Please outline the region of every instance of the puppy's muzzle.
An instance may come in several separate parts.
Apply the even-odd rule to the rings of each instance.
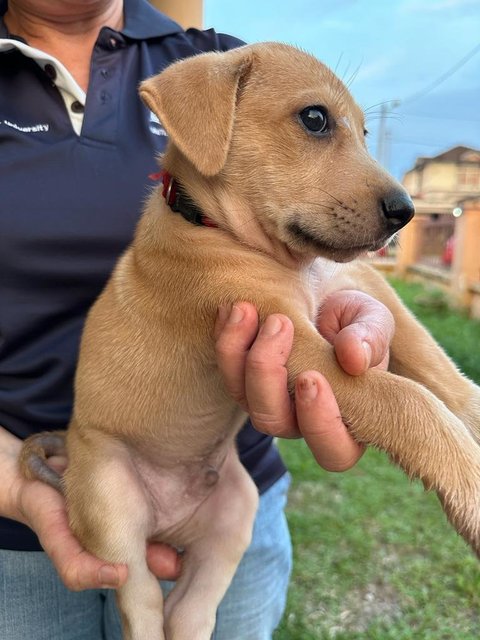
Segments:
[[[381,207],[387,226],[389,233],[395,233],[408,223],[412,218],[415,212],[413,202],[405,191],[396,190],[389,193],[381,202]]]

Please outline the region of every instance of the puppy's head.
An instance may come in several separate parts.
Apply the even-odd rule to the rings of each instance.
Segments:
[[[339,261],[350,260],[365,251],[379,248],[413,216],[413,205],[405,190],[370,157],[366,149],[364,116],[341,81],[326,67],[313,57],[292,47],[273,42],[242,47],[225,53],[208,53],[177,62],[161,74],[141,84],[140,93],[147,105],[156,113],[169,135],[171,157],[186,160],[192,180],[207,182],[210,189],[220,189],[248,208],[266,234],[285,244],[292,253],[309,256],[319,255]]]

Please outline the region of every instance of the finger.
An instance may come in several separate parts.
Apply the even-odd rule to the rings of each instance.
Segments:
[[[301,434],[307,443],[319,465],[329,471],[343,471],[352,468],[364,452],[364,447],[353,440],[343,422],[336,400],[328,383],[322,375],[314,371],[308,371],[299,375],[296,382],[295,394],[298,424]]]
[[[117,588],[126,581],[128,571],[126,565],[108,563],[87,552],[80,544],[73,534],[68,523],[63,497],[53,489],[35,481],[27,483],[22,500],[22,510],[25,514],[28,523],[37,534],[40,542],[45,551],[50,558],[63,582],[70,590],[77,591],[92,588]]]
[[[293,343],[293,324],[287,317],[279,314],[272,314],[265,321],[248,353],[245,372],[245,389],[248,402],[248,410],[253,423],[258,430],[271,435],[282,437],[299,437],[294,406],[288,392],[286,363]]]
[[[322,335],[334,345],[336,356],[341,367],[348,373],[352,375],[358,375],[365,372],[370,367],[385,365],[395,328],[392,314],[382,303],[359,291],[345,291],[336,292],[329,297],[322,306],[317,318],[317,327]]]
[[[158,543],[150,543],[147,547],[147,563],[150,569],[159,579],[166,580],[174,580],[179,577],[181,569],[181,558],[175,549],[166,544]]]
[[[344,371],[352,375],[359,375],[364,373],[367,369],[377,367],[387,369],[389,360],[389,347],[391,339],[382,329],[369,324],[362,326],[360,322],[344,328],[336,337],[333,343],[337,360]]]
[[[245,371],[247,354],[257,334],[258,328],[258,316],[255,308],[252,304],[242,302],[234,305],[231,310],[225,308],[219,309],[215,329],[217,362],[227,389],[232,398],[248,411],[245,388]]]

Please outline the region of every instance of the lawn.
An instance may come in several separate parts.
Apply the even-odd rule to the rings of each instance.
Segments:
[[[281,450],[293,477],[288,513],[294,546],[294,569],[285,619],[273,638],[280,640],[473,640],[480,638],[480,578],[478,561],[446,521],[435,495],[425,493],[420,483],[411,482],[380,453],[369,450],[353,470],[340,474],[327,473],[319,469],[302,441],[281,442]],[[391,282],[406,303],[429,329],[463,371],[480,384],[480,324],[448,309],[438,293],[425,291],[421,286],[395,281]]]

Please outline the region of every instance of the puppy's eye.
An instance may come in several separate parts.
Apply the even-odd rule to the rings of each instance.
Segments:
[[[299,118],[307,130],[315,134],[321,134],[325,133],[329,130],[328,111],[322,106],[315,105],[313,106],[308,106],[299,113]]]

